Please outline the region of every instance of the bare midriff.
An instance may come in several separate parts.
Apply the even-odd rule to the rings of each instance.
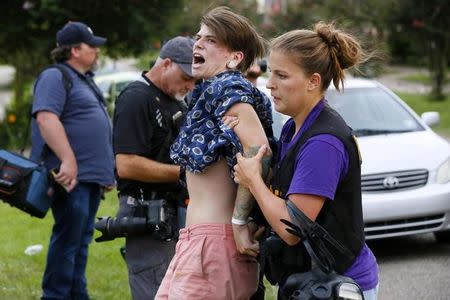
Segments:
[[[197,174],[187,172],[186,177],[190,200],[188,207],[186,221],[186,227],[198,224],[209,223],[223,223],[221,224],[231,223],[231,219],[235,201],[237,186],[231,177],[230,169],[223,156],[219,161],[213,164],[201,173]]]

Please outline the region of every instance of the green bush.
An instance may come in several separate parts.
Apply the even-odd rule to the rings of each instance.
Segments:
[[[28,147],[30,144],[30,131],[28,130],[29,126],[32,100],[31,86],[28,85],[23,95],[22,99],[18,99],[14,98],[5,109],[5,119],[0,124],[0,139],[1,137],[0,147],[12,150],[17,150],[23,147]]]

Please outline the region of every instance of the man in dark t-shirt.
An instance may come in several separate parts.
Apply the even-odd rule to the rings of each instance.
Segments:
[[[193,89],[195,82],[191,72],[193,40],[185,37],[175,37],[163,45],[159,56],[151,70],[142,74],[142,80],[129,84],[117,99],[113,119],[113,144],[116,161],[116,177],[118,186],[120,205],[117,217],[142,217],[142,204],[157,199],[164,199],[174,203],[177,194],[181,193],[182,189],[179,184],[180,167],[172,163],[169,156],[169,147],[177,135],[186,110],[186,106],[183,99],[187,93]],[[174,253],[176,239],[157,239],[150,231],[141,235],[127,236],[125,257],[128,268],[131,293],[134,300],[153,299]]]

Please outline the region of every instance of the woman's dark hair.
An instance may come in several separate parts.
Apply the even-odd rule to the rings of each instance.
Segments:
[[[221,42],[232,51],[242,51],[244,55],[243,59],[237,67],[241,72],[245,72],[253,63],[257,58],[261,58],[265,53],[265,42],[261,36],[257,32],[248,19],[231,11],[229,8],[221,6],[222,7],[217,7],[209,11],[202,17],[201,22],[214,32],[220,42]]]
[[[75,47],[76,48],[80,47],[81,44],[74,44],[72,45],[66,45],[58,46],[54,49],[51,52],[51,56],[54,62],[57,63],[61,63],[66,61],[70,58],[71,54],[71,49]]]
[[[332,79],[335,88],[339,90],[340,86],[343,86],[344,76],[345,78],[344,70],[355,66],[368,60],[369,56],[363,49],[358,40],[351,34],[335,28],[334,24],[328,24],[321,22],[315,24],[313,30],[296,30],[290,31],[272,40],[270,46],[270,51],[281,51],[293,57],[295,61],[305,73],[306,75],[310,76],[315,73],[321,74],[322,82],[321,90],[324,91],[328,88]]]

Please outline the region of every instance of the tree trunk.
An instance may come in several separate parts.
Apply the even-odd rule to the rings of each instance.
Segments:
[[[430,36],[431,40],[430,63],[430,73],[432,77],[432,84],[431,97],[433,100],[442,101],[446,99],[443,91],[446,77],[447,59],[447,52],[449,51],[448,20],[448,8],[447,4],[444,4],[435,6],[431,20],[431,29]]]
[[[449,48],[449,43],[447,38],[443,35],[435,35],[435,38],[432,42],[432,51],[430,51],[431,56],[430,59],[431,65],[430,73],[432,77],[432,85],[431,96],[433,100],[443,101],[445,98],[443,91],[446,76],[447,56],[447,52]]]

